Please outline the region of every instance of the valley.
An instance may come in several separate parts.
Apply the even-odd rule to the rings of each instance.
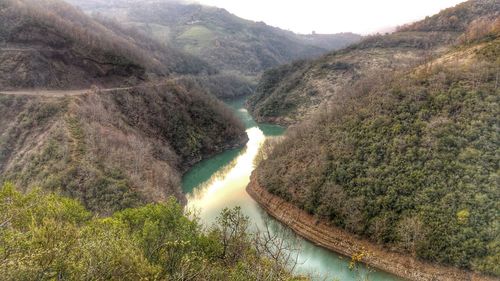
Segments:
[[[251,223],[250,228],[254,231],[258,229],[263,230],[268,227],[273,234],[284,240],[284,244],[293,246],[288,253],[292,260],[296,260],[296,272],[310,277],[314,280],[340,280],[351,281],[368,279],[374,281],[396,281],[403,280],[359,263],[354,269],[349,269],[352,253],[339,251],[331,252],[323,248],[325,245],[310,242],[297,236],[288,229],[286,225],[282,225],[267,214],[268,209],[259,207],[262,202],[253,199],[246,190],[247,186],[250,182],[250,176],[255,167],[254,162],[265,139],[280,138],[284,132],[284,128],[274,125],[256,123],[244,107],[245,99],[230,101],[230,105],[236,112],[240,119],[244,121],[249,139],[245,147],[235,150],[230,150],[213,158],[205,160],[194,166],[182,179],[183,190],[187,197],[187,208],[198,212],[200,219],[206,224],[211,224],[215,222],[220,211],[227,207],[239,206],[244,214],[250,217]],[[342,256],[335,253],[342,253]]]
[[[90,1],[73,0],[69,2],[81,7],[87,13],[96,13],[119,21],[144,31],[165,44],[173,46],[190,54],[202,58],[224,73],[228,73],[243,80],[253,83],[257,82],[261,72],[269,68],[300,59],[312,58],[326,53],[330,50],[342,48],[361,39],[360,35],[350,33],[338,34],[310,35],[302,35],[272,27],[260,22],[253,22],[238,17],[222,9],[181,1],[166,1],[142,0],[138,6],[138,1],[115,1],[111,4],[107,1]]]
[[[301,34],[237,16],[222,7],[207,6],[196,1],[167,0],[1,0],[0,13],[0,280],[187,280],[378,281],[492,281],[500,279],[499,171],[500,117],[500,3],[496,0],[468,0],[384,34],[359,35],[349,32],[326,34]],[[304,12],[296,22],[314,19]],[[348,6],[340,1],[333,6],[340,11]],[[288,16],[286,9],[275,17]]]

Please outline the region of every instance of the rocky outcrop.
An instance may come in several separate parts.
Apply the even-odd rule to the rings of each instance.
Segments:
[[[300,236],[322,247],[348,257],[363,255],[362,262],[370,266],[406,279],[418,281],[490,281],[499,279],[451,267],[447,267],[423,262],[412,257],[393,252],[383,248],[366,240],[360,239],[349,233],[341,229],[332,226],[318,219],[306,212],[281,198],[270,193],[263,186],[259,185],[255,170],[251,177],[251,181],[247,187],[247,191],[251,197],[255,200],[272,216],[289,227]]]

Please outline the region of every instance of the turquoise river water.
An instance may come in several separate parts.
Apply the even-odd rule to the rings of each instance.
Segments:
[[[188,201],[187,208],[195,210],[203,223],[212,224],[222,209],[226,207],[240,206],[245,215],[250,218],[253,229],[262,228],[266,220],[272,231],[279,231],[287,239],[293,239],[293,244],[298,246],[296,273],[309,275],[316,280],[330,280],[353,281],[363,280],[376,281],[400,281],[401,279],[379,271],[362,266],[357,270],[349,270],[349,259],[320,247],[296,236],[285,226],[269,217],[248,194],[245,190],[254,167],[254,159],[266,138],[279,136],[284,133],[284,128],[278,126],[265,124],[257,124],[244,107],[244,100],[240,99],[228,103],[245,125],[249,140],[245,147],[240,149],[229,150],[197,164],[183,177],[183,189],[187,196]]]

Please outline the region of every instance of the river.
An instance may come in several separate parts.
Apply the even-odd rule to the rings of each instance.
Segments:
[[[257,124],[244,107],[244,99],[239,99],[228,103],[245,125],[249,140],[244,148],[226,151],[212,158],[203,161],[194,166],[183,178],[182,186],[188,201],[187,207],[192,210],[196,210],[203,224],[212,224],[223,208],[228,207],[240,206],[245,215],[249,217],[253,228],[263,228],[264,222],[268,220],[271,231],[278,231],[290,239],[299,244],[298,261],[296,269],[296,273],[309,275],[316,280],[330,280],[353,281],[363,280],[376,281],[400,281],[401,279],[379,271],[362,266],[357,270],[349,270],[349,263],[350,259],[324,249],[296,236],[285,226],[269,217],[248,194],[245,190],[254,167],[253,161],[259,150],[260,146],[267,137],[281,136],[284,132],[283,128],[275,125]]]

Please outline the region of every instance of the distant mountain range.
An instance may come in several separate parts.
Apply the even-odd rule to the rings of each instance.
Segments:
[[[126,0],[105,1],[101,0],[88,1],[78,0],[67,1],[82,8],[85,12],[94,13],[113,18],[123,24],[136,27],[162,42],[205,60],[221,71],[241,75],[253,80],[266,69],[299,59],[311,58],[319,56],[329,51],[341,48],[360,40],[362,36],[350,33],[346,33],[327,35],[301,35],[270,26],[264,23],[245,20],[234,15],[223,9],[176,1],[148,1]]]

